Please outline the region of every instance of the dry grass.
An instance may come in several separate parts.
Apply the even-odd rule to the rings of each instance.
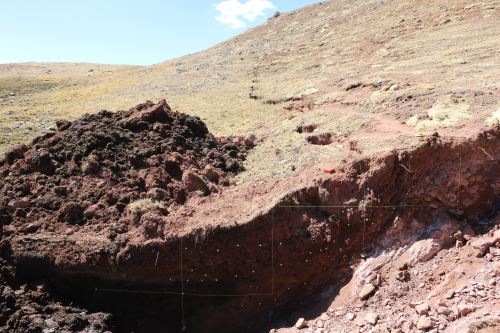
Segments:
[[[156,208],[160,208],[160,209],[164,208],[164,207],[163,203],[149,199],[145,198],[147,199],[141,199],[128,204],[126,209],[131,212],[136,213],[143,213],[152,209]]]
[[[113,110],[126,109],[145,100],[166,98],[175,110],[200,116],[214,134],[219,136],[253,133],[264,141],[250,155],[247,165],[247,181],[264,179],[270,175],[283,176],[289,172],[291,160],[299,166],[335,156],[335,151],[329,146],[310,147],[294,129],[300,123],[319,123],[320,131],[338,133],[355,131],[368,120],[363,114],[387,113],[404,122],[413,116],[427,111],[440,97],[466,90],[488,94],[497,94],[500,77],[500,59],[495,56],[500,46],[498,12],[489,8],[497,2],[490,0],[465,11],[468,1],[416,1],[339,0],[310,6],[298,11],[286,13],[237,37],[201,52],[149,67],[82,64],[28,64],[0,65],[0,91],[4,94],[15,92],[14,96],[0,96],[0,153],[13,144],[24,142],[45,131],[58,118],[73,119],[85,113],[106,109]],[[482,117],[481,123],[497,108],[499,103],[466,96],[464,102],[475,117]],[[377,81],[397,83],[402,89],[396,90],[369,89],[365,92],[355,89],[344,91],[347,82],[371,83]],[[300,109],[285,110],[293,97],[303,98],[299,103],[313,107],[315,112]],[[412,102],[407,96],[430,100],[430,103]],[[336,113],[329,114],[332,105],[337,106]],[[352,109],[357,112],[351,115],[342,113]]]

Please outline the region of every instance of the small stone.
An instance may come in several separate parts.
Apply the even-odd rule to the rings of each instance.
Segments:
[[[325,321],[329,320],[329,318],[328,314],[324,313],[322,315],[321,313],[320,320],[321,318],[324,322]]]
[[[420,315],[424,315],[427,316],[429,312],[429,307],[428,303],[424,302],[425,303],[420,304],[415,307],[416,312]]]
[[[307,327],[307,324],[304,318],[299,318],[295,325],[296,328],[298,329],[302,329]]]
[[[408,281],[410,278],[410,274],[408,270],[402,270],[398,272],[396,276],[396,279],[400,281]]]
[[[448,307],[443,306],[439,306],[436,310],[438,314],[448,315],[452,312],[451,311]]]
[[[13,208],[18,209],[24,209],[29,207],[30,205],[30,201],[26,199],[22,199],[17,201],[12,205]]]
[[[355,314],[351,313],[347,313],[346,315],[346,319],[350,321],[354,320],[356,316]]]
[[[251,134],[244,136],[244,141],[245,146],[249,147],[253,147],[255,145],[255,141],[256,139],[255,135]]]
[[[183,182],[185,185],[188,192],[200,191],[206,194],[210,193],[209,192],[207,185],[203,179],[198,175],[192,172],[185,172],[183,176]]]
[[[486,297],[486,292],[483,290],[479,290],[475,293],[479,296],[482,297]]]
[[[471,313],[475,311],[475,306],[470,304],[459,304],[457,307],[458,311],[461,316],[466,316]]]
[[[455,293],[455,291],[454,290],[450,290],[447,294],[446,292],[445,298],[446,296],[446,299],[452,299],[454,297]]]
[[[457,240],[459,240],[463,241],[464,240],[464,236],[462,231],[459,231],[455,233],[454,232],[453,237]]]
[[[456,248],[460,248],[464,246],[464,242],[460,240],[457,240],[456,243]]]
[[[325,327],[324,326],[324,322],[321,320],[317,320],[315,324],[316,324],[316,327],[321,328]]]
[[[489,252],[490,252],[492,256],[496,257],[500,257],[500,249],[495,247],[490,247]]]
[[[431,319],[428,317],[420,317],[416,325],[417,329],[422,330],[427,330],[433,327]]]
[[[365,317],[365,321],[369,324],[373,326],[375,326],[377,323],[379,319],[379,317],[376,313],[370,312]]]
[[[367,299],[375,292],[376,288],[373,284],[369,283],[365,285],[364,285],[359,293],[359,297],[361,300],[365,300]]]

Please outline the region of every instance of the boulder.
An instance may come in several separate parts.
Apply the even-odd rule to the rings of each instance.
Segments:
[[[377,323],[379,319],[379,318],[378,314],[371,312],[365,316],[365,321],[369,324],[373,326],[375,326]]]
[[[475,239],[471,241],[470,245],[476,250],[476,253],[477,257],[481,257],[485,255],[489,248],[493,246],[496,243],[500,241],[500,228],[492,233],[483,236]]]
[[[376,288],[373,284],[369,283],[362,287],[358,295],[361,300],[365,300],[369,298],[376,290]]]
[[[298,329],[302,329],[307,327],[307,324],[304,318],[299,318],[296,323],[295,326]]]

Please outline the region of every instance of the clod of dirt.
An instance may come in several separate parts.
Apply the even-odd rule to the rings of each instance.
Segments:
[[[228,139],[217,139],[210,134],[205,124],[198,118],[173,112],[164,100],[156,104],[149,102],[139,105],[126,112],[113,112],[102,111],[94,115],[87,115],[71,123],[59,121],[57,131],[36,139],[31,146],[19,146],[6,153],[5,162],[0,167],[1,182],[0,187],[0,213],[6,234],[14,233],[21,226],[33,225],[30,230],[66,228],[70,225],[79,226],[86,224],[100,228],[106,234],[110,230],[129,223],[129,213],[125,207],[144,198],[160,202],[165,208],[161,214],[166,214],[185,202],[195,192],[201,192],[206,195],[220,187],[229,185],[228,176],[242,170],[242,161],[250,144],[233,143]]]
[[[309,136],[305,139],[311,144],[316,145],[328,145],[332,143],[333,141],[333,135],[330,133],[324,133],[322,134]]]
[[[311,133],[315,131],[313,130],[316,130],[318,126],[315,124],[311,124],[309,125],[301,125],[297,127],[296,131],[299,133]]]

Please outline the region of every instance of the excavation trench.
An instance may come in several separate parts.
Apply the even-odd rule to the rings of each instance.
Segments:
[[[184,324],[189,332],[211,332],[258,331],[270,322],[278,320],[294,307],[328,289],[342,286],[352,275],[352,265],[360,261],[361,254],[369,255],[372,247],[399,216],[426,225],[451,219],[471,226],[494,215],[500,207],[500,136],[497,130],[483,133],[476,138],[458,142],[434,137],[414,150],[399,151],[377,158],[357,160],[340,176],[325,178],[308,187],[284,196],[276,205],[250,221],[231,226],[195,231],[167,240],[155,240],[135,246],[129,245],[115,258],[107,258],[105,254],[85,265],[60,265],[25,251],[17,260],[19,280],[30,280],[42,277],[49,279],[60,297],[83,305],[92,310],[108,311],[114,314],[118,332],[178,332]],[[37,267],[35,277],[33,267]]]

